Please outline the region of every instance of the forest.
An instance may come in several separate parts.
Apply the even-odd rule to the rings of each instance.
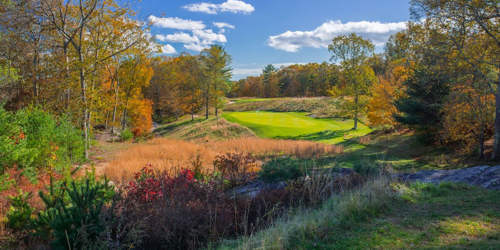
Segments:
[[[114,0],[0,0],[0,249],[256,249],[398,249],[419,248],[495,249],[500,246],[499,192],[454,182],[408,182],[397,177],[423,170],[449,171],[478,166],[498,166],[500,155],[500,5],[497,0],[467,1],[410,0],[411,19],[403,30],[391,35],[380,51],[370,39],[354,33],[336,36],[324,50],[330,61],[276,67],[272,63],[265,66],[260,75],[234,80],[232,56],[223,45],[209,44],[198,53],[164,54],[165,48],[151,32],[155,20],[145,20],[133,3]],[[430,210],[431,204],[438,204],[439,210]],[[397,217],[400,211],[410,219]]]

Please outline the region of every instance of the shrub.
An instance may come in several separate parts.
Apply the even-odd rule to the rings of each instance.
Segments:
[[[362,176],[368,177],[372,177],[378,175],[380,172],[380,165],[379,167],[376,163],[370,162],[358,162],[353,166],[353,170]]]
[[[174,176],[170,175],[166,172],[154,171],[148,166],[135,174],[135,178],[126,186],[124,198],[114,205],[122,208],[121,211],[128,211],[123,214],[129,222],[147,218],[145,231],[146,235],[142,240],[141,249],[197,249],[206,247],[209,242],[215,242],[223,238],[228,238],[240,235],[247,235],[258,229],[263,227],[279,215],[289,206],[291,198],[290,193],[286,190],[266,190],[261,192],[255,197],[240,196],[232,198],[220,188],[221,184],[218,179],[204,180],[197,180],[193,171],[185,170]]]
[[[15,113],[9,112],[0,107],[0,175],[2,175],[10,168],[16,167],[22,169],[23,175],[29,177],[31,181],[36,181],[37,173],[39,169],[49,167],[59,172],[69,171],[69,167],[74,163],[84,161],[84,147],[81,131],[72,125],[69,117],[63,116],[58,118],[36,107],[32,107],[26,108]],[[4,175],[0,179],[5,179]]]
[[[36,233],[43,236],[56,238],[52,242],[53,249],[80,249],[83,245],[77,245],[77,239],[84,226],[87,238],[96,240],[105,227],[100,219],[100,215],[103,205],[111,200],[113,194],[113,190],[106,179],[102,181],[98,181],[95,176],[95,172],[93,171],[83,178],[70,181],[71,182],[64,181],[57,183],[51,182],[50,189],[48,195],[41,191],[40,196],[46,206],[45,211],[41,211],[34,223]]]
[[[18,196],[10,196],[9,200],[10,200],[11,205],[10,209],[6,215],[8,219],[8,226],[13,229],[26,229],[28,228],[32,213],[34,212],[34,209],[29,205],[28,201],[32,196],[32,192],[23,192],[21,189]]]
[[[241,152],[242,153],[226,153],[225,155],[217,156],[214,161],[214,165],[221,174],[224,179],[227,180],[228,187],[233,187],[237,185],[245,183],[257,176],[256,172],[259,170],[256,158],[255,159],[252,155]]]
[[[134,137],[134,134],[129,129],[125,129],[125,130],[121,132],[120,136],[120,140],[123,142],[126,142],[130,140]]]
[[[259,175],[262,180],[266,182],[271,183],[290,180],[294,180],[304,176],[304,171],[308,170],[306,165],[304,160],[304,163],[297,159],[289,158],[276,158],[278,159],[273,159],[267,163],[263,164],[262,169]]]

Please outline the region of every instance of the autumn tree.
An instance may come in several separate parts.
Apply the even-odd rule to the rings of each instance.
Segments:
[[[359,113],[365,111],[366,107],[366,100],[363,96],[367,95],[371,85],[376,79],[372,68],[366,65],[366,61],[369,56],[374,50],[374,46],[371,41],[362,38],[354,33],[348,36],[339,36],[333,39],[332,44],[328,45],[328,50],[333,54],[330,60],[335,61],[340,60],[340,65],[342,72],[342,76],[345,82],[343,87],[331,89],[334,96],[349,97],[344,99],[343,109],[352,115],[354,119],[354,125],[353,129],[357,131],[358,125]]]
[[[495,81],[490,81],[487,87],[491,93],[495,95],[495,118],[494,127],[495,127],[492,159],[500,160],[500,52],[500,6],[496,0],[470,1],[466,0],[411,0],[412,7],[411,11],[413,18],[420,20],[426,17],[426,21],[432,24],[435,29],[441,31],[446,34],[448,39],[459,52],[462,58],[473,67],[485,79],[489,79],[484,71],[485,66],[495,68],[497,72],[497,76]]]
[[[144,33],[145,29],[142,24],[129,18],[136,14],[127,6],[120,6],[113,1],[99,0],[72,0],[65,2],[55,1],[43,1],[40,8],[41,16],[45,18],[50,25],[50,28],[58,32],[61,38],[64,49],[69,62],[69,55],[74,56],[75,61],[72,67],[75,71],[79,82],[81,122],[87,149],[89,145],[89,134],[91,127],[91,111],[92,99],[89,95],[94,92],[95,86],[98,82],[96,73],[100,70],[106,61],[145,40]],[[88,156],[88,150],[84,154]]]

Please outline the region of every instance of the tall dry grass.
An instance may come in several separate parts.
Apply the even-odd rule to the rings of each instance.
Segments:
[[[343,146],[327,145],[320,143],[305,141],[275,140],[269,139],[247,138],[217,141],[192,142],[160,138],[156,138],[149,141],[145,144],[135,146],[116,155],[104,170],[104,174],[114,181],[119,182],[129,179],[135,173],[142,169],[146,164],[150,164],[155,168],[159,170],[163,170],[173,174],[182,169],[188,169],[193,165],[192,162],[198,160],[203,166],[205,171],[209,172],[213,171],[213,162],[216,156],[227,153],[245,152],[260,156],[284,155],[305,158],[316,158],[333,154],[339,154],[343,152]]]

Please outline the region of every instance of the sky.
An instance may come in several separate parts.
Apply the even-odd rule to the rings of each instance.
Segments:
[[[335,36],[355,33],[371,40],[376,46],[376,52],[383,52],[383,46],[389,36],[405,28],[405,22],[409,20],[409,0],[239,0],[184,0],[180,1],[164,0],[142,0],[133,7],[139,11],[139,18],[155,22],[150,32],[163,47],[163,53],[172,56],[182,52],[197,53],[213,44],[221,44],[232,57],[233,80],[237,80],[253,75],[259,75],[266,64],[273,64],[278,67],[287,65],[329,61],[331,55],[326,47]]]

